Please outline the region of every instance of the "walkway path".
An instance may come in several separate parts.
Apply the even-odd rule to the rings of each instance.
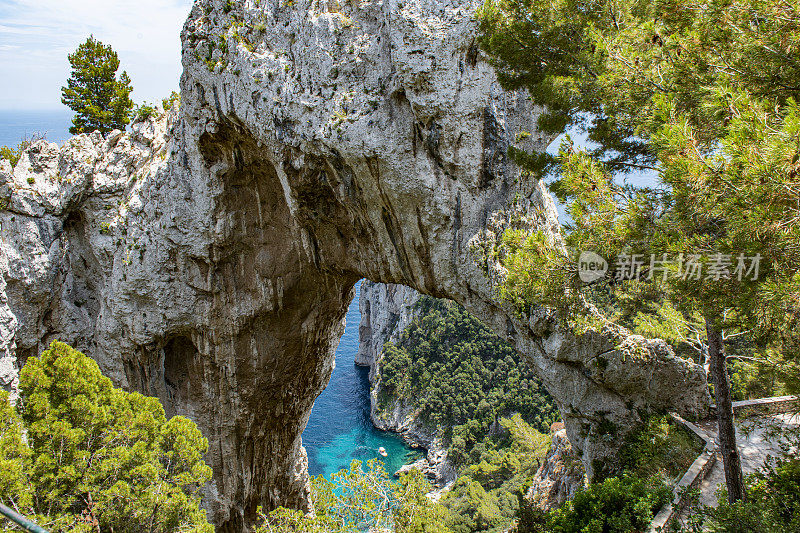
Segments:
[[[760,469],[768,457],[780,455],[779,437],[770,434],[769,427],[775,428],[779,425],[787,429],[800,426],[800,414],[787,414],[768,415],[746,419],[737,423],[737,441],[742,461],[743,473],[747,474],[752,473]],[[700,486],[701,492],[700,502],[706,505],[717,506],[716,491],[720,484],[724,484],[724,474],[722,458],[718,453],[716,462],[713,467]],[[716,421],[704,421],[700,426],[710,435],[716,438],[717,434]]]

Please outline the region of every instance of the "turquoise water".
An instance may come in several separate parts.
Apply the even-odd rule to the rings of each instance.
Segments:
[[[29,138],[34,134],[44,134],[48,141],[60,144],[71,136],[68,131],[71,124],[72,112],[65,107],[63,110],[35,111],[25,110],[21,111],[13,110],[0,110],[0,146],[7,145],[15,148],[23,138]]]
[[[387,471],[393,473],[406,463],[417,458],[420,453],[407,447],[399,437],[392,433],[380,431],[374,428],[369,419],[369,369],[355,366],[353,362],[358,346],[358,329],[360,316],[357,296],[350,305],[346,317],[347,325],[336,354],[336,365],[329,384],[316,401],[307,426],[302,436],[309,458],[309,471],[311,475],[329,475],[348,466],[353,459],[364,461],[375,457],[385,463]],[[388,455],[385,459],[378,454],[379,447],[384,447]],[[360,281],[357,288],[360,296]]]

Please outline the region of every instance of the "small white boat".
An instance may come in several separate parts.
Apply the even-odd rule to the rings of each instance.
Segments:
[[[384,447],[380,447],[378,451],[381,456],[386,457],[388,456],[388,454]]]

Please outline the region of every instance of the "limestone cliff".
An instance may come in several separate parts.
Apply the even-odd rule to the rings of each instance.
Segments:
[[[0,168],[0,270],[0,379],[11,389],[23,360],[57,337],[89,353],[118,385],[161,397],[168,412],[192,416],[211,443],[207,459],[215,471],[204,503],[219,531],[242,531],[259,505],[308,507],[308,474],[300,436],[314,401],[329,379],[345,313],[358,278],[407,285],[423,293],[456,300],[526,355],[561,408],[569,438],[590,474],[596,465],[612,464],[621,433],[609,433],[605,427],[630,428],[650,409],[672,410],[691,417],[707,411],[708,395],[703,369],[675,357],[663,342],[644,340],[612,327],[574,337],[538,307],[523,317],[496,298],[496,283],[503,275],[489,252],[509,224],[535,229],[559,240],[555,208],[543,184],[523,176],[507,156],[509,146],[542,151],[550,140],[536,131],[536,111],[525,94],[503,91],[475,42],[477,0],[365,0],[360,3],[312,0],[196,0],[183,29],[181,111],[134,126],[128,134],[79,135],[62,146],[36,142],[13,169],[5,161]]]
[[[361,283],[359,299],[360,320],[359,327],[359,345],[354,364],[370,367],[370,382],[374,383],[377,362],[385,342],[395,342],[403,330],[410,324],[414,317],[414,306],[420,297],[420,293],[409,287],[401,285],[377,283],[366,280]]]
[[[526,494],[526,499],[535,506],[545,511],[560,507],[565,502],[572,499],[579,488],[585,485],[585,470],[566,436],[566,432],[562,427],[552,433],[552,440],[550,449],[542,464],[535,475],[533,482]],[[560,423],[553,426],[561,426]]]

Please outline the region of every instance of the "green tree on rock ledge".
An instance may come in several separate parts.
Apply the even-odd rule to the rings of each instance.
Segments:
[[[66,87],[62,87],[62,102],[77,113],[72,119],[73,125],[69,131],[73,134],[87,133],[98,131],[104,134],[115,129],[123,130],[129,122],[129,115],[133,105],[130,95],[132,88],[130,79],[124,70],[118,79],[116,74],[120,63],[117,54],[108,46],[90,36],[74,53],[68,56],[72,71]]]
[[[116,389],[93,360],[63,343],[54,342],[39,358],[31,358],[20,373],[20,398],[16,407],[10,404],[7,393],[0,391],[0,502],[33,519],[52,532],[180,532],[211,533],[213,528],[200,508],[199,488],[211,478],[211,468],[202,460],[209,444],[192,421],[178,415],[168,420],[158,399]],[[9,525],[0,520],[0,528]]]

